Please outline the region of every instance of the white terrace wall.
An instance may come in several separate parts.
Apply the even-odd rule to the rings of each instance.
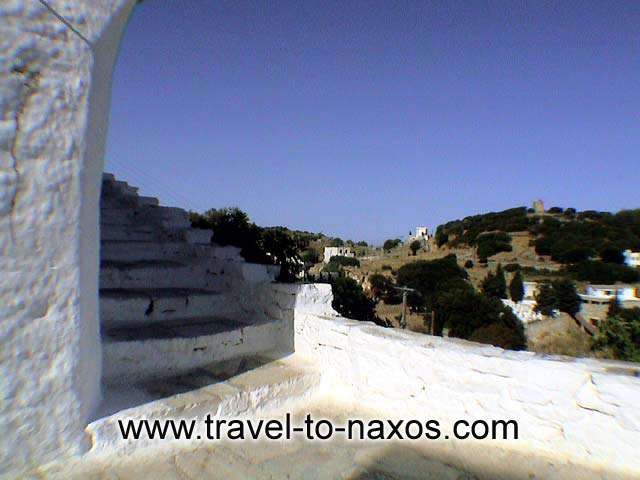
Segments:
[[[109,106],[111,74],[122,32],[135,0],[49,0],[50,9],[37,0],[4,0],[0,2],[0,431],[0,475],[83,450],[83,432],[90,412],[100,400],[100,348],[98,324],[98,199]]]
[[[437,447],[443,458],[463,457],[472,471],[489,471],[491,479],[506,473],[509,478],[519,478],[518,471],[526,478],[525,465],[518,465],[517,458],[535,458],[537,478],[589,478],[594,474],[609,478],[640,478],[638,447],[640,443],[640,366],[630,363],[543,356],[529,352],[516,352],[455,339],[446,339],[381,327],[339,317],[326,306],[332,299],[329,285],[307,285],[297,287],[299,294],[293,296],[294,286],[288,286],[288,296],[281,292],[280,307],[295,317],[295,353],[316,364],[321,369],[326,390],[343,398],[355,399],[358,409],[389,413],[389,418],[438,419],[444,427],[460,419],[516,419],[519,424],[519,441],[494,442],[494,450],[486,442],[441,442]]]

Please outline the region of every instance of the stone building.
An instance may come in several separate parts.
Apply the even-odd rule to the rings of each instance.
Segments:
[[[545,209],[543,200],[539,199],[533,202],[533,207],[534,213],[538,214],[540,215],[545,213]]]
[[[626,265],[631,267],[640,268],[640,252],[634,252],[628,249],[623,252],[623,253]]]
[[[354,250],[350,247],[344,246],[339,246],[335,247],[324,247],[323,262],[328,263],[332,257],[337,256],[342,256],[346,257],[355,258],[355,254]]]

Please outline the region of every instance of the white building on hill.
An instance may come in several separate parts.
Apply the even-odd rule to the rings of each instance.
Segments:
[[[324,263],[328,263],[332,257],[337,256],[351,257],[354,258],[355,254],[352,248],[344,246],[338,247],[324,247],[324,257],[323,259]]]
[[[631,267],[640,268],[640,252],[632,252],[632,251],[628,249],[623,252],[623,254],[625,259],[625,263],[626,265]]]

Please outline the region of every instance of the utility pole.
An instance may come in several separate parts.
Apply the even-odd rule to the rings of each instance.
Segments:
[[[400,322],[400,326],[402,329],[406,329],[407,323],[406,317],[407,297],[407,292],[416,292],[416,290],[411,288],[405,287],[392,287],[402,292],[402,314]]]

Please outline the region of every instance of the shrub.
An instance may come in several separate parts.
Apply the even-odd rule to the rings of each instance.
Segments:
[[[399,239],[389,239],[384,242],[383,247],[384,252],[388,252],[392,250],[401,244],[403,242]]]
[[[499,232],[495,233],[485,234],[477,237],[477,255],[482,258],[487,258],[501,252],[507,252],[512,251],[511,239],[505,232]]]
[[[421,308],[432,304],[434,295],[438,290],[442,289],[447,282],[455,279],[464,280],[468,277],[465,270],[458,266],[455,254],[446,257],[430,261],[420,260],[408,263],[399,268],[396,277],[396,281],[398,285],[412,288],[418,291],[420,295],[409,294],[409,301],[410,305],[415,308]]]
[[[410,243],[409,248],[410,249],[413,256],[415,256],[422,246],[421,242],[417,240],[415,240]]]
[[[354,279],[347,277],[339,277],[332,281],[333,300],[332,307],[342,315],[347,318],[364,321],[376,321],[375,308],[375,303],[365,295],[361,287]]]
[[[464,267],[467,269],[473,268],[474,264],[474,262],[470,259],[465,262]]]
[[[593,349],[601,351],[605,353],[611,358],[628,361],[640,362],[640,308],[620,310],[615,315],[610,317],[599,325],[598,332],[593,342]]]
[[[481,285],[482,292],[487,296],[500,299],[507,299],[506,286],[506,280],[500,263],[496,269],[496,273],[489,272],[483,281]]]
[[[509,287],[509,291],[511,299],[516,303],[522,301],[524,297],[524,287],[522,277],[520,271],[521,270],[517,270],[510,283]]]
[[[316,251],[311,249],[307,249],[302,253],[301,257],[305,264],[315,264],[319,263],[320,260],[319,255]]]
[[[389,265],[384,264],[384,265],[381,266],[381,270],[386,271],[391,271],[392,269],[393,268]]]
[[[565,279],[560,279],[552,282],[552,287],[556,302],[556,308],[561,311],[573,316],[580,311],[581,300],[572,281]]]
[[[344,246],[344,242],[345,243],[341,238],[334,238],[329,242],[329,246],[332,247],[339,247]]]
[[[507,264],[504,268],[505,271],[511,273],[520,270],[520,265],[517,263],[509,263],[511,264]]]
[[[564,272],[574,279],[581,281],[587,281],[598,284],[613,284],[617,282],[630,283],[637,282],[640,278],[640,272],[636,269],[631,268],[624,265],[620,265],[589,260],[573,265],[567,267]]]
[[[623,253],[623,249],[612,245],[607,245],[600,250],[599,255],[602,261],[607,263],[620,264],[624,264],[625,260]]]
[[[551,284],[547,283],[542,283],[539,287],[538,292],[535,297],[536,303],[535,310],[547,316],[552,316],[556,308],[557,310],[558,302]]]
[[[328,263],[332,263],[341,266],[350,266],[359,267],[360,265],[359,260],[353,257],[339,256],[332,256]]]

